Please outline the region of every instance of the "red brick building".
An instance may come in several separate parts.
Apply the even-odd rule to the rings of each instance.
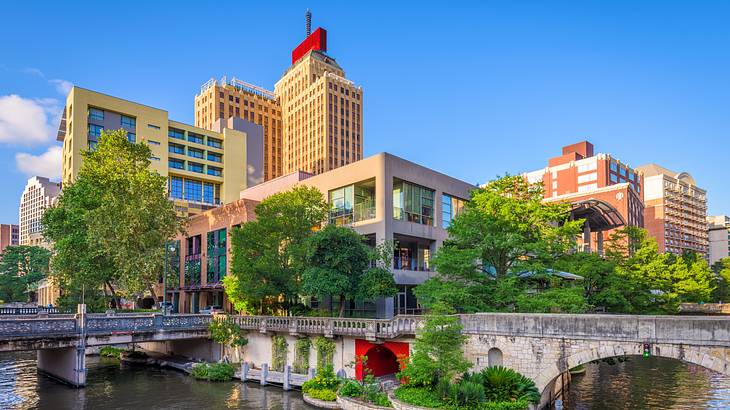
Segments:
[[[644,227],[644,210],[643,197],[644,183],[643,174],[617,159],[602,153],[595,154],[593,145],[588,140],[562,147],[562,155],[548,159],[548,165],[542,169],[526,173],[525,177],[532,183],[543,182],[546,201],[570,201],[573,205],[573,217],[578,218],[586,218],[586,223],[582,243],[585,251],[603,252],[603,240],[615,229],[624,225]]]

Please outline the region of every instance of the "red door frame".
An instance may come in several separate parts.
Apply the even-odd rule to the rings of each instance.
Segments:
[[[399,361],[403,357],[408,357],[410,353],[410,344],[405,342],[396,342],[388,341],[378,345],[362,339],[355,339],[355,355],[357,356],[355,370],[357,380],[362,380],[363,374],[363,367],[359,358],[364,355],[367,355],[367,352],[374,347],[379,346],[386,348],[392,352]]]

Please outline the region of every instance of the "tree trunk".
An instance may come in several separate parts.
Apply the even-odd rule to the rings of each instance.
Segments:
[[[340,295],[340,300],[339,317],[344,317],[345,307],[345,297],[344,295]]]
[[[120,308],[120,302],[113,287],[110,282],[111,281],[106,281],[106,285],[108,286],[110,291],[112,295],[112,298],[114,302],[115,308],[118,309]]]
[[[148,284],[148,288],[155,303],[156,305],[158,301],[157,299],[157,296],[154,290],[154,286],[152,284]],[[164,293],[164,290],[163,291]]]

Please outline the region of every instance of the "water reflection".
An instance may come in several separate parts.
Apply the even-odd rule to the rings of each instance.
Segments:
[[[306,410],[314,409],[302,402],[300,393],[283,391],[275,387],[263,388],[254,384],[237,382],[219,383],[198,382],[184,374],[172,370],[120,365],[117,360],[94,357],[87,358],[88,376],[86,389],[74,389],[38,374],[36,368],[35,352],[0,353],[0,409],[43,409],[66,410],[101,409],[239,409]]]
[[[587,364],[586,374],[574,376],[565,403],[565,409],[575,410],[598,409],[730,409],[730,378],[696,365],[682,362],[678,360],[656,357],[645,358],[633,355],[628,361],[611,365],[601,362]]]

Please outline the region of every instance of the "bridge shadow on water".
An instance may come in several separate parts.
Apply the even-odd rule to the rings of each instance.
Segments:
[[[286,392],[276,387],[262,387],[252,383],[229,382],[213,383],[197,381],[179,371],[143,366],[130,366],[121,364],[115,359],[95,357],[87,357],[88,383],[84,389],[75,389],[38,373],[36,367],[35,352],[0,353],[0,409],[38,409],[61,410],[128,409],[138,410],[151,409],[235,409],[306,410],[314,409],[302,401],[300,393],[294,391]]]
[[[627,356],[628,360],[624,362],[615,361],[613,365],[601,360],[587,364],[585,374],[574,375],[566,394],[563,408],[567,410],[607,409],[645,409],[649,410],[670,409],[696,410],[701,409],[730,409],[730,376],[726,376],[700,366],[675,359],[660,357]]]

